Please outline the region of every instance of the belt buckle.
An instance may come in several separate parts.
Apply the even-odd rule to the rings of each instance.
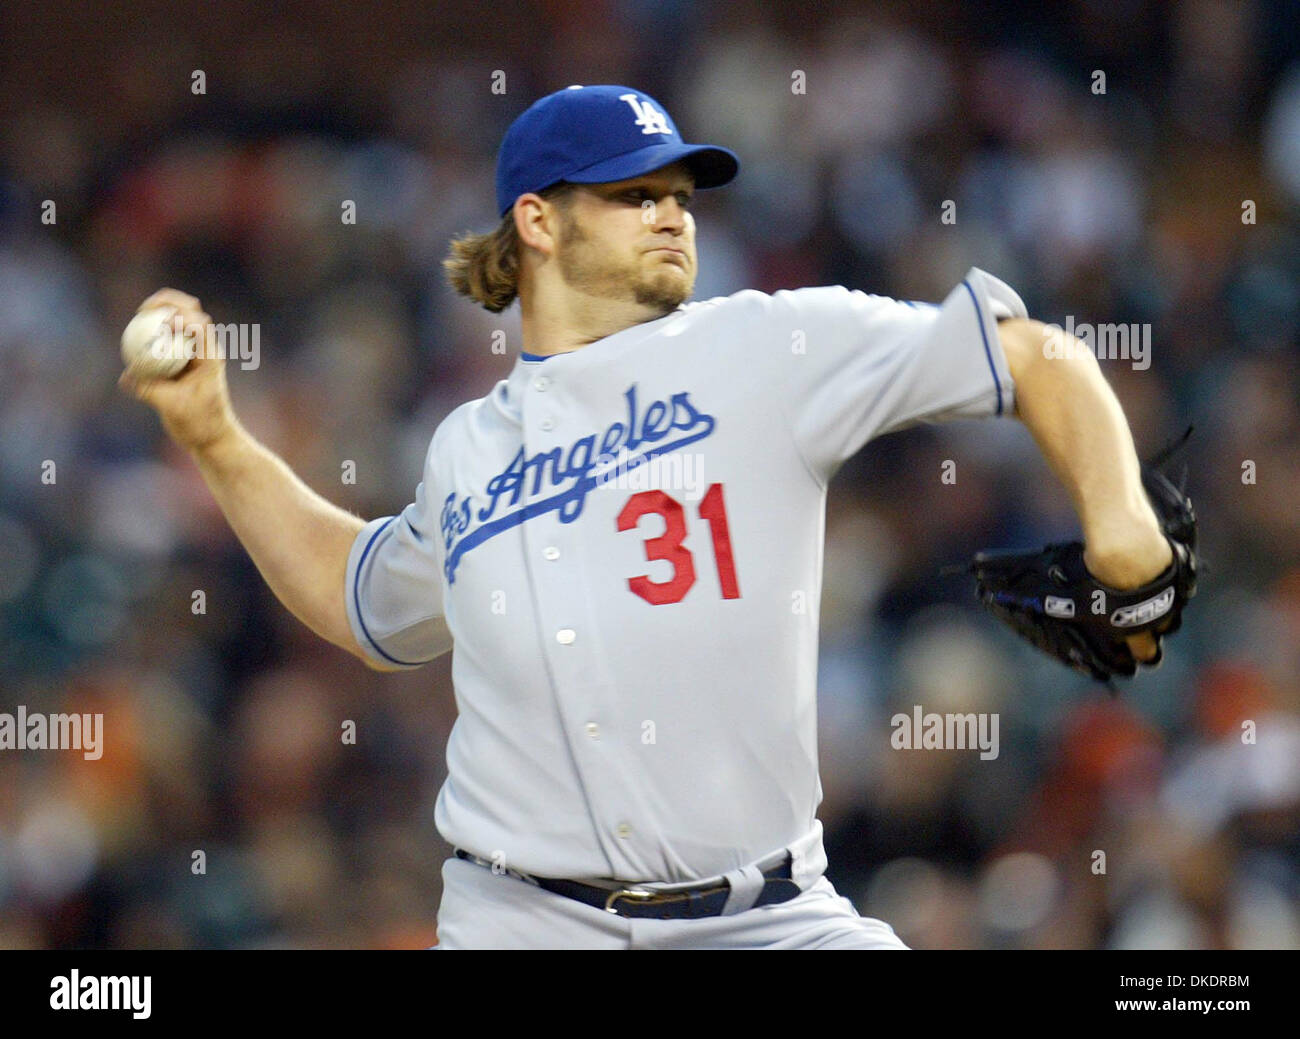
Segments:
[[[657,892],[643,889],[629,888],[613,890],[605,901],[605,911],[618,915],[618,911],[612,904],[620,898],[639,899],[645,901],[656,897]]]

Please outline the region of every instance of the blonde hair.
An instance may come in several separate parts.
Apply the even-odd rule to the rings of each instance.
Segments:
[[[517,297],[522,244],[519,239],[511,207],[493,232],[482,234],[468,232],[451,239],[449,256],[441,262],[448,281],[457,293],[474,301],[492,313],[499,313],[508,307]],[[541,197],[566,208],[571,200],[572,184],[562,183],[538,192]]]

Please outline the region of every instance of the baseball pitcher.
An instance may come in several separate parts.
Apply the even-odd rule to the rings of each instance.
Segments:
[[[1042,558],[1027,557],[997,585],[984,563],[985,598],[1060,659],[1122,675],[1155,661],[1194,586],[1190,535],[1157,514],[1121,408],[1086,347],[1046,356],[1043,331],[1008,285],[975,268],[938,304],[914,304],[834,286],[690,301],[698,269],[692,199],[735,178],[739,160],[725,148],[684,143],[664,108],[638,89],[586,85],[544,96],[518,117],[502,140],[496,175],[498,229],[454,240],[445,268],[456,290],[495,313],[518,301],[524,341],[508,375],[486,396],[457,407],[433,433],[414,500],[397,515],[363,521],[321,499],[241,427],[230,406],[221,360],[195,359],[176,380],[124,380],[191,455],[254,562],[285,606],[320,635],[380,670],[415,669],[450,650],[458,716],[447,745],[448,777],[437,799],[436,826],[457,851],[444,865],[439,948],[905,948],[888,924],[861,916],[826,880],[816,742],[818,615],[827,484],[840,465],[873,438],[914,424],[966,417],[1016,417],[1025,424],[1074,500],[1085,541]],[[178,327],[210,324],[197,299],[164,289],[143,304],[176,306]],[[1102,616],[1086,607],[1095,590],[1115,598]]]

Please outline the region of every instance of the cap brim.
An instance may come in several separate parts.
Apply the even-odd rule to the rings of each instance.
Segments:
[[[739,163],[737,156],[728,149],[707,145],[689,145],[684,143],[651,145],[633,152],[602,161],[568,175],[562,179],[575,183],[604,183],[630,179],[684,160],[693,173],[696,189],[702,189],[722,186],[731,181],[738,173]]]

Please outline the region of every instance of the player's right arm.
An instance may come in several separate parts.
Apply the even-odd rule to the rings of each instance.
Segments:
[[[345,593],[349,556],[365,522],[314,493],[282,460],[241,427],[230,403],[223,360],[196,357],[178,379],[137,382],[124,373],[122,387],[157,411],[169,436],[191,455],[227,519],[270,588],[289,611],[321,637],[352,653],[377,670],[399,670],[362,650],[347,616]],[[178,307],[178,323],[186,327],[211,324],[196,298],[167,288],[150,296],[140,308],[166,303]]]

